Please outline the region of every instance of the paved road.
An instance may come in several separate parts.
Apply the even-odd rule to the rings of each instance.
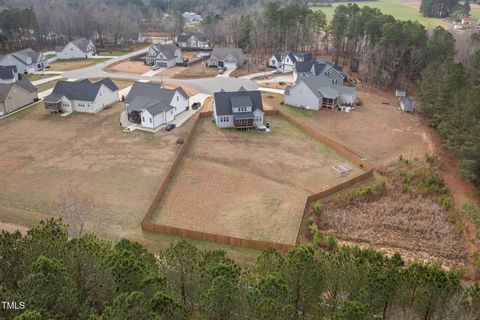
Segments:
[[[61,75],[65,78],[80,78],[78,79],[91,78],[108,77],[120,79],[135,80],[158,81],[167,81],[179,84],[184,84],[202,93],[211,95],[215,92],[223,89],[227,91],[234,91],[243,86],[246,90],[254,90],[258,88],[258,86],[256,82],[249,79],[241,78],[229,78],[225,77],[217,78],[187,79],[175,79],[167,77],[150,76],[120,73],[112,73],[102,70],[106,67],[117,62],[124,60],[139,54],[147,52],[148,48],[144,48],[135,52],[131,53],[85,68],[65,72]]]

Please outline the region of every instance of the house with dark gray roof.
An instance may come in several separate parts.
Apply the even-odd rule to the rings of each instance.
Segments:
[[[239,129],[260,128],[264,127],[264,112],[261,92],[257,90],[251,91],[247,91],[243,87],[238,91],[234,91],[230,92],[222,91],[214,93],[214,99],[213,114],[216,125],[220,128],[232,128]]]
[[[293,77],[295,82],[300,79],[310,77],[321,76],[326,77],[333,80],[337,84],[342,84],[346,77],[341,68],[337,65],[332,62],[324,60],[317,60],[313,61],[299,61],[295,63],[293,71]]]
[[[314,59],[310,53],[305,53],[290,51],[286,53],[277,53],[272,55],[267,64],[271,67],[275,68],[283,73],[292,72],[296,63],[301,62],[311,61]]]
[[[95,53],[95,46],[92,41],[85,38],[80,38],[70,42],[64,46],[56,47],[55,49],[58,59],[69,59],[88,58],[92,57]]]
[[[71,112],[96,113],[116,102],[119,101],[119,95],[118,88],[110,78],[105,78],[96,82],[92,82],[87,79],[75,82],[71,81],[58,81],[55,86],[51,94],[44,99],[45,110],[49,112],[59,113],[66,112]]]
[[[178,63],[183,63],[184,61],[183,54],[181,49],[175,45],[171,44],[153,44],[149,49],[146,55],[146,63],[153,66],[157,66],[163,68],[167,68],[174,67]]]
[[[224,67],[230,70],[236,69],[242,66],[245,62],[245,58],[243,50],[240,48],[214,48],[208,62],[209,66]]]
[[[322,75],[304,78],[300,79],[295,85],[287,87],[284,94],[284,103],[288,105],[295,106],[301,108],[317,110],[324,108],[335,108],[341,105],[352,105],[356,98],[356,87],[348,86],[342,84],[338,84],[335,80],[321,74]]]
[[[173,89],[169,89],[163,88],[160,84],[140,82],[134,82],[125,100],[126,111],[130,122],[141,124],[143,128],[154,130],[174,120],[175,116],[186,110],[189,105],[189,95],[180,87]]]
[[[47,58],[44,54],[35,51],[30,48],[21,50],[7,54],[0,58],[0,66],[15,66],[18,73],[32,73],[36,71],[40,71],[49,65],[48,64]]]
[[[206,50],[211,49],[211,43],[208,39],[206,35],[202,33],[195,33],[191,34],[181,34],[176,37],[176,43],[180,48],[189,49]]]
[[[0,66],[0,83],[8,84],[11,83],[18,81],[18,75],[17,71],[16,66],[12,65],[13,66]]]
[[[16,82],[7,84],[0,83],[0,116],[13,112],[25,106],[30,104],[35,101],[38,100],[37,89],[30,81],[26,80],[21,80]]]

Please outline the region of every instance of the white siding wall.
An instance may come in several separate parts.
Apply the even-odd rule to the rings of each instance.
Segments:
[[[308,109],[319,110],[320,106],[319,98],[302,82],[295,86],[296,87],[291,88],[289,94],[284,94],[284,100],[285,104],[298,107],[303,107]]]
[[[85,58],[86,54],[73,44],[70,42],[59,52],[57,54],[58,59],[70,59]]]
[[[189,105],[189,99],[187,99],[177,91],[174,95],[172,100],[171,105],[176,108],[176,109],[174,113],[176,115],[186,110],[186,109]]]
[[[356,92],[352,94],[342,94],[339,96],[338,101],[341,104],[353,104],[356,98]]]
[[[255,110],[254,113],[254,123],[257,127],[258,126],[264,125],[264,112],[263,112],[259,110]]]
[[[113,92],[108,88],[106,86],[102,85],[94,101],[84,101],[78,100],[72,101],[68,101],[69,106],[62,106],[62,108],[65,112],[70,111],[73,106],[73,111],[87,113],[96,113],[102,110],[106,107],[118,101],[119,99],[118,94],[118,90]]]

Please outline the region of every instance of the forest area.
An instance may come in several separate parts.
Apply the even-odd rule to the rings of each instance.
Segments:
[[[23,236],[18,232],[0,234],[0,294],[2,301],[25,301],[25,310],[0,310],[0,317],[18,320],[63,319],[133,319],[137,320],[164,319],[213,319],[217,320],[240,319],[290,320],[311,319],[361,320],[378,319],[478,319],[480,310],[480,284],[466,285],[461,283],[461,270],[445,270],[435,263],[414,262],[406,265],[398,253],[388,257],[374,250],[355,247],[336,246],[334,240],[329,246],[301,245],[285,254],[272,250],[263,251],[251,267],[240,266],[221,250],[201,251],[187,241],[176,242],[156,256],[137,243],[124,239],[114,243],[91,234],[83,234],[69,239],[66,226],[59,221],[51,219],[43,222]]]

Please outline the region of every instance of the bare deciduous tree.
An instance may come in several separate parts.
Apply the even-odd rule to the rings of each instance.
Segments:
[[[92,216],[95,211],[99,210],[99,206],[91,195],[81,192],[79,188],[71,186],[59,195],[59,201],[58,210],[61,217],[65,220],[68,225],[72,236],[79,236],[86,230],[86,224],[90,221]]]

